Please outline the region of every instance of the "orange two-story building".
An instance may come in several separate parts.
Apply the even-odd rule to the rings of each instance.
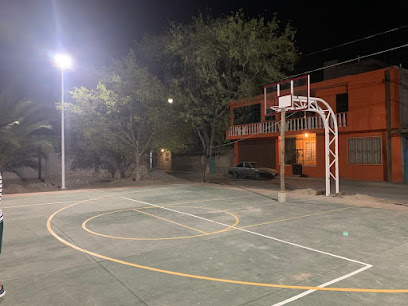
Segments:
[[[336,113],[339,130],[339,164],[340,178],[376,181],[408,182],[408,70],[397,67],[387,68],[359,74],[346,76],[311,84],[310,96],[324,99]],[[279,170],[279,134],[278,123],[281,119],[279,114],[269,113],[264,110],[263,95],[244,101],[234,101],[230,103],[230,125],[225,136],[230,140],[237,140],[234,145],[235,163],[243,161],[257,161],[262,165]],[[324,128],[321,118],[314,113],[308,112],[287,113],[286,125],[287,129],[286,135],[285,170],[287,175],[303,174],[312,177],[325,177],[324,140]]]

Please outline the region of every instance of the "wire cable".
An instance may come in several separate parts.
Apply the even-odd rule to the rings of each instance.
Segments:
[[[361,38],[357,39],[344,43],[330,47],[329,47],[303,55],[305,57],[312,55],[322,53],[331,50],[348,45],[358,42],[376,37],[382,35],[397,31],[404,28],[408,28],[408,25],[406,25],[399,27],[395,28],[382,32],[371,35]]]
[[[344,61],[339,63],[335,63],[330,65],[311,70],[301,73],[287,77],[286,79],[288,79],[303,75],[310,74],[310,73],[318,71],[348,63],[358,60],[377,55],[396,50],[401,48],[408,47],[408,43],[399,46],[384,50],[375,52],[367,55],[359,56],[355,58]]]

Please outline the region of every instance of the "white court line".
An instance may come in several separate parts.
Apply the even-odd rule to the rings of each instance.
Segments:
[[[38,206],[49,205],[67,203],[71,203],[77,201],[75,200],[68,200],[66,201],[52,202],[24,205],[7,206],[3,206],[1,207],[2,209],[9,208],[20,208]],[[128,194],[142,192],[157,190],[158,189],[147,189],[149,190],[144,189],[142,190],[138,190],[122,193],[123,194]],[[117,194],[110,194],[108,193],[107,197],[111,196],[115,196]],[[168,187],[166,188],[162,188],[159,190],[168,189],[172,189],[172,187]],[[86,199],[84,200],[88,200],[90,199]]]
[[[2,209],[9,208],[20,208],[38,206],[50,205],[57,204],[67,203],[71,203],[74,201],[72,200],[68,200],[66,201],[52,202],[24,205],[6,206],[2,206]],[[251,196],[231,197],[227,196],[214,199],[201,200],[195,201],[194,200],[182,202],[170,203],[173,204],[180,204],[196,202],[201,202],[212,201],[222,199],[231,199],[249,197],[253,197],[252,194]],[[131,191],[127,192],[121,193],[119,195],[137,193],[153,191],[157,191],[158,189],[139,189]],[[160,188],[159,190],[164,190],[173,189],[178,186],[183,185],[181,184],[176,184],[176,186],[170,187]],[[105,197],[116,196],[118,195],[107,192],[105,192],[109,194]],[[186,192],[195,192],[193,191],[183,191]]]
[[[325,283],[318,286],[316,287],[325,287],[350,277],[366,270],[372,267],[372,265],[367,265],[355,271]],[[274,306],[279,306],[284,305],[312,293],[318,290],[315,290],[311,289],[287,299],[278,303],[271,305]]]
[[[3,206],[2,209],[9,208],[20,208],[38,206],[50,205],[57,204],[67,203],[71,203],[74,201],[72,200],[68,200],[66,201],[53,202],[23,205],[7,206]],[[233,199],[240,198],[253,197],[256,195],[252,195],[248,196],[232,197],[227,196],[218,198],[202,200],[194,200],[182,202],[169,203],[172,204],[178,204],[197,203],[206,202],[210,201],[226,199]],[[119,194],[119,195],[124,194],[138,193],[143,192],[155,191],[158,189],[142,189],[144,190],[139,190],[131,191]],[[174,187],[167,187],[165,188],[161,188],[160,190],[174,189]],[[116,194],[108,194],[107,197],[114,196],[116,196]],[[195,192],[193,191],[186,191],[189,192]]]
[[[24,205],[8,206],[3,206],[2,209],[5,208],[18,208],[27,207],[38,206],[47,205],[58,204],[65,203],[69,202],[67,203],[72,203],[72,201],[63,201],[61,202],[56,202],[44,203],[36,204]]]
[[[325,287],[340,281],[364,271],[372,267],[372,265],[359,261],[345,257],[322,251],[298,244],[287,241],[252,231],[236,227],[232,227],[233,229],[245,232],[265,238],[277,241],[283,243],[315,252],[359,264],[364,265],[364,267],[343,276],[337,278],[325,283],[316,287]],[[170,211],[189,216],[203,220],[213,223],[219,224],[226,227],[229,227],[229,225],[202,217],[198,216],[188,213],[165,207],[129,198],[123,197],[121,198],[148,205]],[[272,305],[283,305],[298,299],[316,291],[317,290],[308,290],[300,294],[292,297],[277,304]]]

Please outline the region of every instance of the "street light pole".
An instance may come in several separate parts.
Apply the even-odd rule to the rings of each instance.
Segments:
[[[64,69],[65,68],[61,67],[61,173],[62,177],[61,178],[61,189],[66,189],[65,184],[65,135],[64,131],[65,127],[64,118]]]
[[[69,69],[72,65],[72,58],[67,54],[56,54],[54,57],[54,61],[57,67],[61,68],[61,189],[66,189],[65,182],[65,138],[64,107],[65,109],[64,100],[64,69]]]

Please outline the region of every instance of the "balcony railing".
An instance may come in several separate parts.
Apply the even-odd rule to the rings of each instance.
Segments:
[[[268,121],[268,122],[245,124],[245,125],[230,126],[228,130],[228,136],[243,136],[248,135],[259,134],[272,133],[279,132],[279,128],[280,124],[273,121]],[[317,129],[323,129],[324,127],[323,122],[321,117],[315,116],[317,117],[295,118],[286,120],[286,131],[295,131]],[[336,114],[338,125],[338,127],[347,127],[347,113],[338,113]]]

